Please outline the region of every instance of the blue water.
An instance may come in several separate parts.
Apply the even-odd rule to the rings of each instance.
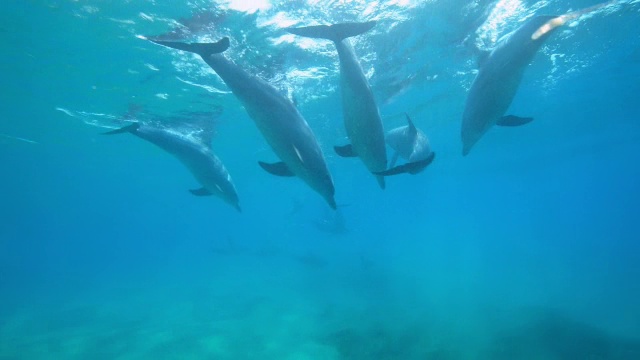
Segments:
[[[528,68],[510,112],[536,119],[520,129],[492,128],[465,158],[461,156],[460,127],[465,98],[476,72],[476,48],[488,49],[532,14],[560,14],[594,5],[595,1],[396,1],[392,2],[228,1],[213,5],[207,1],[128,1],[124,2],[43,0],[10,2],[0,14],[2,97],[0,112],[0,359],[640,359],[640,101],[640,2],[619,1],[569,24],[550,37]],[[294,25],[379,20],[374,30],[352,40],[376,97],[386,130],[403,125],[405,111],[427,135],[438,157],[422,174],[390,177],[383,192],[359,160],[338,158],[331,147],[346,143],[341,109],[337,56],[330,42],[285,36],[284,27]],[[156,46],[140,37],[175,31],[179,20],[184,24],[174,36],[190,41],[232,38],[227,56],[295,100],[321,144],[335,183],[338,212],[297,178],[274,178],[256,164],[277,159],[245,111],[217,76],[198,57]],[[232,175],[243,210],[242,214],[215,197],[194,197],[186,190],[200,187],[185,167],[167,153],[132,135],[103,136],[99,133],[120,125],[131,103],[141,108],[139,116],[173,125],[206,111],[216,131],[212,147]]]

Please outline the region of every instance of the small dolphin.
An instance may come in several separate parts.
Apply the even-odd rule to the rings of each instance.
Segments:
[[[179,133],[141,123],[134,123],[125,127],[104,133],[106,135],[129,133],[152,143],[178,158],[189,170],[203,187],[188,191],[197,196],[203,196],[216,195],[240,211],[239,200],[235,187],[229,174],[221,161],[214,155],[210,146],[210,132],[204,132],[202,141],[196,140]]]
[[[291,100],[281,94],[272,86],[265,81],[248,73],[221,54],[229,47],[229,39],[225,37],[216,43],[189,43],[149,40],[157,44],[180,50],[196,53],[219,75],[243,105],[281,162],[273,163],[258,162],[260,166],[269,173],[280,176],[298,176],[325,199],[332,209],[336,209],[334,184],[326,164],[325,159],[316,137],[307,123],[294,105]]]
[[[386,176],[394,175],[403,173],[416,174],[423,170],[434,160],[435,154],[431,149],[429,142],[425,134],[421,130],[417,129],[408,114],[405,114],[408,124],[391,130],[386,134],[386,142],[395,152],[390,164],[390,169],[375,174]],[[399,156],[408,161],[405,165],[394,166]]]
[[[348,38],[367,32],[374,26],[375,21],[363,23],[346,23],[331,25],[312,26],[286,29],[290,33],[306,37],[327,39],[333,41],[339,54],[344,121],[346,132],[352,144],[334,148],[341,157],[359,157],[370,171],[374,173],[384,171],[387,165],[387,161],[382,121],[372,91]],[[380,187],[385,188],[384,176],[378,175],[377,179]]]
[[[509,107],[514,97],[522,79],[524,71],[542,44],[558,26],[564,24],[563,17],[549,16],[538,16],[529,20],[518,29],[502,38],[493,50],[480,60],[480,69],[472,85],[468,95],[463,115],[461,134],[463,145],[463,155],[467,155],[476,142],[494,125],[507,126],[518,126],[526,124],[534,119],[529,117],[503,116]]]

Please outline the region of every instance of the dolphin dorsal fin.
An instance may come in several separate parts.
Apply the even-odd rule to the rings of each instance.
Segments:
[[[417,129],[414,124],[412,120],[408,114],[406,113],[405,113],[408,124],[408,126],[410,133],[414,134],[417,133]]]
[[[171,118],[164,124],[166,129],[170,131],[174,131],[188,137],[197,142],[211,149],[213,139],[216,133],[216,127],[217,123],[216,119],[219,114],[212,112],[186,111],[188,112],[183,112]]]

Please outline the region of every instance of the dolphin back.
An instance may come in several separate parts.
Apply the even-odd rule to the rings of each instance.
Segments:
[[[309,27],[289,28],[287,30],[288,32],[296,35],[312,38],[316,38],[327,39],[335,42],[339,42],[346,38],[347,38],[359,35],[368,31],[374,27],[376,23],[375,21],[368,21],[370,22],[358,23],[343,23],[331,25],[307,26]]]
[[[195,53],[205,58],[210,56],[214,54],[222,53],[229,48],[230,42],[228,37],[224,37],[224,38],[214,43],[188,43],[168,41],[164,41],[156,40],[149,38],[150,42],[171,48],[190,52]]]

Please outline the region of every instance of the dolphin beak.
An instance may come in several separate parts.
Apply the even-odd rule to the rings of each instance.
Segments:
[[[465,143],[463,146],[462,155],[465,156],[469,154],[471,147],[472,146],[467,146]]]
[[[328,202],[330,207],[334,210],[338,209],[337,208],[337,205],[334,198],[333,197],[329,199],[327,199]]]

